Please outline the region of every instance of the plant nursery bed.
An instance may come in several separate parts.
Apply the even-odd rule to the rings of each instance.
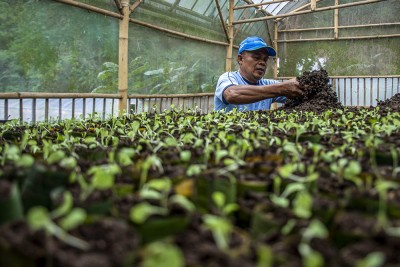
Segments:
[[[21,125],[11,122],[1,125],[1,172],[0,183],[2,212],[0,231],[1,266],[240,266],[301,266],[316,262],[317,266],[353,266],[375,262],[382,266],[395,266],[400,260],[400,188],[400,113],[381,108],[355,109],[342,107],[321,112],[283,110],[226,114],[214,113],[203,115],[175,110],[149,116],[141,114],[106,120],[91,118],[84,121],[77,120]],[[84,130],[97,125],[93,137]],[[51,129],[58,129],[54,135]]]
[[[390,100],[383,106],[364,108],[346,108],[325,100],[315,111],[294,100],[279,110],[201,114],[174,109],[154,114],[136,114],[103,120],[95,116],[84,120],[70,120],[37,123],[32,125],[11,121],[0,125],[0,266],[105,266],[179,267],[223,266],[398,266],[400,245],[400,113],[390,107]],[[321,84],[311,78],[306,82],[308,91],[316,84],[330,94],[325,82]],[[326,73],[309,73],[325,81]],[[321,93],[315,92],[305,96],[310,101]],[[328,102],[335,106],[325,108]]]

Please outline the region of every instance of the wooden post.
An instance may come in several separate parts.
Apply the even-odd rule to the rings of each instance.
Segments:
[[[228,26],[229,44],[227,48],[226,63],[226,70],[227,72],[232,70],[232,66],[233,48],[233,34],[234,36],[233,21],[234,17],[233,15],[234,9],[233,11],[234,4],[234,0],[229,0],[229,7]]]
[[[222,13],[219,3],[219,2],[220,1],[216,0],[215,1],[217,8],[218,12],[222,27],[224,31],[227,41],[229,42],[229,37],[228,32],[226,28],[226,27]]]
[[[278,41],[278,21],[276,20],[274,20],[274,48],[276,52],[276,55],[274,59],[274,68],[273,75],[274,79],[277,79],[278,75]]]
[[[338,16],[339,10],[337,7],[334,11],[334,39],[338,39],[339,35],[338,33],[339,29],[338,24],[339,24],[339,20]],[[335,7],[339,6],[338,5],[338,2],[340,1],[336,0],[335,1]]]
[[[313,12],[316,8],[316,0],[311,0],[311,3],[310,7]]]
[[[118,92],[121,97],[119,101],[119,115],[121,115],[125,112],[127,112],[127,107],[128,85],[128,40],[129,20],[129,16],[130,12],[129,7],[129,0],[122,0],[121,2],[122,8],[123,18],[120,22],[119,33],[119,63],[118,88]]]

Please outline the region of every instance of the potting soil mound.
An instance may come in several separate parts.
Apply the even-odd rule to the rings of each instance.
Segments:
[[[287,100],[283,107],[279,108],[284,110],[307,111],[321,112],[330,109],[335,109],[344,107],[339,101],[335,91],[334,91],[329,83],[329,79],[327,71],[323,69],[309,72],[304,72],[302,76],[296,78],[300,84],[300,86],[305,88],[305,93],[303,96],[296,98]]]
[[[390,109],[391,111],[400,112],[400,93],[397,93],[392,97],[383,101],[378,101],[378,102],[377,106],[383,109]]]

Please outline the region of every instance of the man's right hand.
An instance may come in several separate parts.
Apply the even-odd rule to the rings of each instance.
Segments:
[[[300,87],[300,85],[296,78],[292,78],[292,79],[282,82],[281,84],[284,89],[283,90],[283,95],[287,97],[288,98],[295,98],[303,96],[305,93],[305,89],[307,88]]]

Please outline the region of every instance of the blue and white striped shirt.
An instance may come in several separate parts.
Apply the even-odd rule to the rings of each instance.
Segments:
[[[269,110],[273,102],[285,103],[286,97],[283,96],[265,99],[254,103],[248,104],[241,104],[237,105],[233,104],[229,104],[224,98],[223,93],[228,87],[236,85],[267,85],[279,83],[278,81],[269,79],[262,79],[255,83],[250,82],[240,75],[239,70],[234,72],[227,72],[221,75],[218,81],[214,98],[214,111],[224,110],[227,112],[236,108],[240,111],[263,110]]]

